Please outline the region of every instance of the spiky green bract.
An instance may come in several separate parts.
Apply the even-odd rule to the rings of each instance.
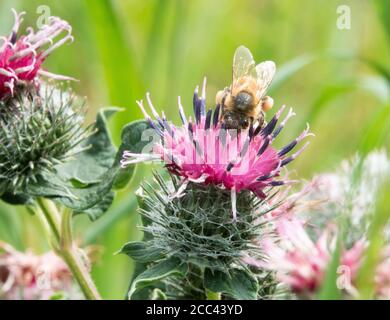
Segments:
[[[36,198],[41,197],[53,200],[70,209],[75,213],[86,213],[93,221],[106,212],[114,199],[114,190],[124,188],[134,174],[134,165],[121,169],[120,162],[124,150],[141,151],[147,142],[141,139],[142,133],[150,127],[145,121],[139,121],[128,124],[123,130],[124,141],[118,150],[114,145],[107,127],[108,120],[121,109],[114,107],[103,108],[98,112],[95,123],[89,126],[85,125],[84,112],[84,104],[70,92],[61,88],[46,86],[41,82],[41,89],[31,88],[0,104],[0,199],[12,204],[33,204]]]
[[[231,197],[229,190],[222,190],[216,186],[191,183],[187,186],[184,196],[171,199],[172,192],[160,176],[155,175],[157,181],[160,188],[156,193],[156,188],[144,187],[146,205],[151,209],[141,210],[141,214],[153,222],[150,225],[143,227],[144,231],[154,236],[150,243],[154,247],[166,251],[170,255],[203,268],[228,272],[231,263],[240,259],[245,250],[256,250],[250,242],[258,235],[259,228],[253,224],[256,204],[255,196],[249,192],[240,192],[237,197],[237,221],[232,220]],[[172,176],[172,182],[177,186],[176,178]]]
[[[76,98],[72,92],[55,87],[45,86],[37,92],[35,88],[23,90],[14,97],[3,103],[0,107],[0,195],[7,194],[17,194],[28,184],[32,181],[36,181],[43,173],[53,171],[55,166],[83,150],[80,145],[91,133],[91,127],[84,127],[84,103]]]
[[[270,210],[267,199],[262,200],[245,191],[237,194],[237,221],[232,218],[231,192],[210,184],[189,183],[184,194],[177,196],[180,184],[176,175],[164,180],[160,175],[155,174],[156,185],[145,184],[142,189],[140,212],[143,218],[145,237],[144,242],[134,242],[126,244],[121,251],[144,265],[144,271],[134,279],[130,288],[129,297],[146,298],[151,292],[145,291],[145,287],[155,288],[157,284],[168,298],[205,299],[207,291],[222,292],[227,297],[238,299],[256,299],[270,291],[275,282],[267,280],[259,284],[258,278],[265,277],[265,272],[250,270],[243,260],[244,255],[261,256],[261,248],[256,242],[268,232],[266,219],[262,224],[257,219]],[[160,264],[166,266],[166,262],[173,259],[178,262],[174,264],[175,272],[170,273],[158,274]],[[139,295],[142,289],[143,295]]]

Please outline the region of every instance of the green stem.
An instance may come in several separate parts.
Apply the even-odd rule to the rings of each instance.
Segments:
[[[72,211],[66,209],[61,216],[57,208],[53,202],[47,199],[39,198],[37,201],[41,212],[44,219],[41,219],[45,228],[49,227],[52,236],[55,243],[54,248],[63,259],[68,266],[74,277],[78,283],[86,299],[91,300],[100,300],[101,298],[87,268],[86,263],[82,258],[80,254],[80,250],[74,243],[72,231]]]
[[[206,289],[206,294],[207,300],[221,300],[221,293],[219,292],[214,292],[207,290]]]
[[[41,214],[42,213],[47,225],[43,225],[46,229],[48,225],[54,237],[54,240],[58,242],[60,241],[60,229],[61,219],[57,209],[54,204],[54,203],[49,200],[43,198],[39,198],[38,197],[37,202],[39,206]]]

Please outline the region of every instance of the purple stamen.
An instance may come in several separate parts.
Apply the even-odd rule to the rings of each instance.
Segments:
[[[213,123],[214,127],[216,127],[218,123],[219,119],[220,109],[221,108],[220,105],[217,105],[214,112],[213,119]]]
[[[212,109],[208,110],[206,117],[205,124],[205,130],[211,129],[210,128],[211,122],[212,110],[210,110]]]
[[[261,130],[261,133],[263,137],[270,135],[273,131],[275,127],[282,112],[284,111],[285,107],[286,106],[282,106],[282,108],[276,112],[276,113],[269,123]]]
[[[290,151],[297,145],[298,141],[298,139],[296,139],[284,147],[278,152],[278,156],[281,157],[288,153]]]
[[[270,137],[268,136],[264,139],[263,143],[258,152],[257,155],[258,156],[262,155],[269,145],[270,141]]]
[[[231,170],[234,166],[234,162],[230,162],[227,166],[226,171],[228,172],[232,171]]]
[[[180,118],[181,118],[183,125],[186,125],[187,123],[187,121],[184,111],[181,101],[181,97],[179,95],[178,97],[178,102]]]
[[[283,181],[271,181],[268,185],[275,187],[278,186],[282,186],[286,183]]]

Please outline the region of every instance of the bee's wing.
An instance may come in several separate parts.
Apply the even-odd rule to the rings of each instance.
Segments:
[[[263,97],[267,89],[271,83],[276,71],[276,67],[274,62],[272,61],[264,61],[256,66],[257,78],[257,80],[258,90],[256,94],[259,99]]]
[[[255,78],[256,79],[257,78],[256,65],[252,55],[248,48],[244,47],[245,46],[241,46],[236,49],[233,60],[233,83],[240,78],[244,77],[245,76],[251,76]]]

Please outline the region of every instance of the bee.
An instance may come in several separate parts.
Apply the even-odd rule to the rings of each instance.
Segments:
[[[271,61],[265,61],[256,65],[252,55],[248,48],[241,46],[236,49],[233,60],[233,77],[231,86],[224,89],[218,92],[216,98],[216,103],[222,107],[222,121],[226,129],[246,129],[257,122],[258,126],[264,126],[264,112],[268,111],[273,105],[273,100],[270,96],[265,96],[266,91],[272,81],[276,70],[275,63]]]

